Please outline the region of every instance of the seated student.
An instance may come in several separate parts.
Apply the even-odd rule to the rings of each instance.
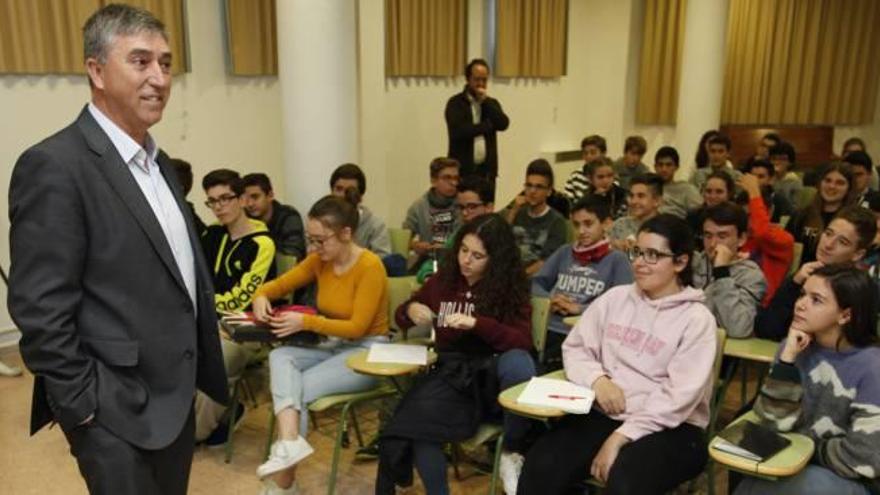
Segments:
[[[728,174],[735,182],[742,174],[733,167],[729,159],[730,157],[731,142],[729,137],[724,134],[719,133],[707,141],[708,163],[709,166],[701,169],[697,169],[692,177],[691,182],[700,190],[702,190],[709,175],[715,172],[722,172]]]
[[[663,183],[661,178],[655,174],[650,173],[635,177],[631,180],[628,201],[628,215],[615,220],[609,232],[609,238],[613,248],[624,250],[635,244],[637,234],[642,224],[647,220],[657,215],[662,200],[663,190]]]
[[[588,187],[587,192],[585,196],[592,196],[597,198],[608,206],[612,221],[625,216],[628,208],[627,193],[625,189],[614,182],[615,174],[612,163],[608,158],[592,162],[589,167],[592,172],[590,179],[591,183]]]
[[[751,159],[758,160],[769,160],[769,150],[774,146],[780,143],[781,139],[779,135],[775,133],[766,133],[757,144],[755,154]]]
[[[567,233],[566,219],[547,204],[547,198],[553,188],[554,176],[550,165],[545,159],[536,159],[529,164],[526,171],[525,194],[517,197],[506,213],[506,220],[513,226],[513,230],[527,275],[531,276],[540,269],[545,259],[558,249],[566,241]]]
[[[591,163],[597,160],[605,158],[607,150],[607,145],[605,139],[598,135],[591,135],[584,138],[581,142],[581,149],[584,162],[582,169],[574,170],[566,182],[563,192],[569,199],[573,203],[580,199],[586,192],[589,185],[589,179],[591,175]]]
[[[802,179],[793,171],[795,165],[796,155],[794,147],[789,143],[782,141],[769,149],[769,159],[772,165],[774,173],[772,183],[776,193],[786,198],[793,208],[800,208],[799,200],[800,192],[803,187]]]
[[[412,465],[416,467],[428,494],[448,494],[446,462],[443,446],[446,442],[466,440],[474,434],[480,422],[498,408],[494,399],[500,391],[535,376],[535,366],[529,353],[532,349],[530,307],[528,285],[515,245],[511,228],[499,215],[491,214],[481,216],[464,225],[456,235],[454,248],[448,252],[440,271],[396,310],[396,319],[401,328],[433,324],[436,332],[436,347],[439,357],[436,369],[416,381],[414,385],[404,396],[394,415],[380,434],[379,461],[375,493],[393,495],[396,485],[409,485],[412,481]],[[531,423],[528,419],[504,412],[504,451],[501,458],[500,472],[506,493],[514,493],[517,473],[522,460],[520,452]]]
[[[871,212],[858,206],[851,206],[840,210],[819,236],[816,260],[802,264],[794,275],[785,279],[766,308],[759,311],[755,324],[755,332],[758,337],[779,341],[784,338],[791,323],[794,305],[808,276],[818,268],[826,265],[847,263],[853,264],[861,260],[876,237],[877,231],[877,222]]]
[[[482,215],[493,213],[494,209],[494,190],[489,181],[482,177],[473,175],[464,178],[459,182],[456,200],[456,206],[461,216],[463,225]],[[438,269],[443,257],[439,259],[429,259],[423,263],[417,274],[418,283],[423,284],[427,278],[434,274]],[[447,240],[443,247],[443,253],[452,248],[455,238],[455,232]]]
[[[347,189],[351,188],[357,191],[359,221],[355,235],[355,243],[371,251],[381,258],[391,254],[391,243],[389,233],[385,223],[362,203],[366,188],[366,178],[362,170],[356,164],[348,163],[336,168],[330,176],[330,186],[331,194],[338,197],[345,198]]]
[[[880,427],[880,351],[876,329],[878,305],[876,287],[865,273],[852,267],[836,265],[818,268],[805,281],[803,294],[795,304],[795,315],[784,343],[757,398],[753,409],[764,425],[782,432],[793,431],[810,437],[815,442],[815,452],[807,466],[797,474],[770,481],[747,477],[736,488],[735,495],[764,494],[871,494],[880,489]]]
[[[767,283],[767,289],[761,302],[762,308],[767,306],[778,288],[786,276],[793,259],[793,249],[794,239],[792,235],[777,224],[771,223],[767,205],[769,201],[759,185],[759,179],[751,173],[746,173],[740,178],[739,185],[744,190],[745,196],[738,196],[738,202],[747,208],[748,214],[749,235],[746,244],[742,247],[742,251],[749,253],[749,257],[758,263]]]
[[[844,207],[852,204],[855,193],[853,187],[853,177],[850,167],[842,163],[838,162],[828,165],[822,172],[817,192],[811,204],[795,213],[789,221],[785,229],[793,235],[795,242],[803,243],[803,249],[799,264],[804,264],[815,260],[818,240],[820,234],[836,214]]]
[[[870,189],[871,174],[874,169],[871,157],[865,151],[854,151],[849,153],[843,158],[843,162],[849,165],[853,176],[854,204],[867,208],[872,198],[880,195],[878,192]]]
[[[625,252],[610,249],[605,233],[611,222],[608,206],[596,197],[588,195],[574,205],[571,220],[577,237],[575,243],[563,245],[549,258],[532,280],[532,295],[549,297],[551,301],[551,313],[545,345],[544,358],[550,370],[562,368],[561,345],[571,328],[563,323],[563,317],[582,314],[589,304],[607,290],[618,285],[632,283],[632,271]]]
[[[766,281],[760,267],[750,259],[744,259],[738,256],[748,237],[748,214],[740,207],[728,201],[707,209],[704,213],[703,230],[703,242],[704,250],[695,254],[692,261],[693,277],[693,287],[704,291],[706,305],[712,312],[716,319],[718,326],[724,328],[728,336],[734,338],[747,338],[752,335],[754,322],[758,307],[766,290]]]
[[[596,395],[592,410],[586,415],[567,415],[552,425],[550,431],[539,437],[526,456],[519,483],[520,495],[570,493],[573,484],[592,476],[605,483],[607,493],[636,494],[663,493],[700,474],[707,462],[707,451],[704,428],[708,425],[717,329],[715,319],[703,303],[703,292],[691,287],[691,265],[694,243],[687,224],[679,218],[665,213],[643,223],[636,244],[630,252],[636,284],[615,287],[591,303],[563,345],[563,360],[568,381],[593,389]]]
[[[417,267],[426,259],[435,255],[435,251],[442,248],[447,239],[460,225],[460,218],[455,207],[455,201],[459,179],[459,164],[456,160],[442,157],[438,157],[432,160],[429,167],[431,188],[411,205],[407,211],[406,217],[403,223],[403,228],[408,229],[414,234],[410,246],[413,251],[418,255]]]
[[[269,358],[272,397],[278,430],[278,440],[273,444],[269,459],[257,468],[257,475],[262,479],[273,476],[272,482],[267,481],[268,490],[290,489],[294,482],[296,464],[314,451],[305,439],[309,417],[306,409],[312,401],[325,395],[363,391],[375,386],[377,379],[353,372],[345,363],[347,357],[377,342],[387,341],[388,323],[387,309],[388,305],[387,278],[381,260],[373,253],[357,245],[354,241],[358,220],[358,210],[353,198],[340,198],[330,195],[319,200],[310,209],[306,226],[307,240],[313,251],[297,266],[259,289],[253,303],[255,317],[270,325],[278,339],[306,330],[331,337],[318,347],[280,346],[271,352]],[[307,315],[291,312],[274,315],[270,302],[312,282],[317,282],[317,308],[320,315]]]
[[[306,249],[302,218],[298,211],[294,207],[280,203],[275,198],[271,182],[268,176],[262,173],[252,173],[243,176],[245,202],[247,213],[250,217],[260,220],[268,227],[269,234],[275,243],[278,252],[295,257],[300,261],[305,257]]]
[[[644,137],[637,135],[626,137],[624,145],[624,152],[623,156],[614,162],[614,172],[617,177],[619,184],[623,189],[628,191],[630,182],[633,177],[650,172],[649,168],[642,162],[642,160],[647,150],[647,143]]]
[[[773,185],[774,167],[769,161],[759,159],[757,160],[751,160],[742,170],[743,174],[747,174],[756,178],[762,194],[766,199],[766,203],[770,211],[771,221],[778,224],[782,217],[790,217],[794,211],[794,207],[784,195],[776,193]]]
[[[844,142],[840,157],[843,160],[849,153],[857,151],[867,153],[867,149],[864,140],[858,137],[851,137]],[[880,190],[880,177],[876,168],[872,168],[871,177],[869,184],[870,189],[875,191]]]
[[[695,186],[689,182],[675,180],[675,175],[679,167],[679,154],[675,148],[668,146],[663,146],[655,153],[654,162],[655,173],[663,179],[663,202],[660,208],[659,212],[672,214],[681,218],[686,218],[687,214],[700,208],[704,200]]]
[[[859,263],[859,267],[867,271],[874,281],[875,280],[880,288],[880,194],[872,196],[869,202],[868,208],[873,214],[877,221],[878,231],[872,244],[868,249],[864,257]]]
[[[697,151],[695,154],[695,171],[701,169],[709,167],[708,141],[721,133],[718,130],[710,129],[703,134],[698,144]]]
[[[208,266],[212,273],[215,298],[215,308],[218,313],[244,311],[249,309],[257,288],[274,275],[275,246],[264,223],[258,220],[248,218],[244,211],[246,200],[242,196],[244,183],[237,172],[226,169],[218,169],[209,173],[203,178],[202,185],[207,197],[206,206],[212,210],[219,223],[208,226],[200,239]],[[203,392],[198,392],[195,403],[196,442],[205,441],[209,447],[224,444],[228,436],[227,407],[211,400]],[[248,364],[253,359],[258,346],[237,344],[227,339],[220,339],[226,372],[230,387],[234,386]],[[236,418],[241,418],[244,411],[242,404],[236,404]]]
[[[180,182],[185,197],[189,195],[193,184],[193,178],[192,167],[187,161],[177,158],[171,158],[170,162],[174,169]],[[194,220],[197,233],[200,237],[206,228],[206,225],[196,213],[192,201],[186,201]]]
[[[702,220],[706,209],[725,202],[734,202],[735,184],[733,179],[727,174],[723,172],[713,173],[707,177],[706,183],[702,191],[703,201],[703,205],[698,209],[688,213],[686,220],[694,235],[697,245],[697,250],[702,249]]]

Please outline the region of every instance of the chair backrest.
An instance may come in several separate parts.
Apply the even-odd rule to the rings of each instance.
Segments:
[[[285,254],[280,252],[276,252],[274,260],[276,271],[276,276],[280,276],[296,266],[298,260],[296,256],[292,255]]]
[[[388,228],[391,244],[392,253],[401,255],[407,257],[410,250],[409,247],[412,236],[412,230],[401,228]]]
[[[570,220],[566,219],[566,243],[572,243],[576,240],[577,236],[577,232],[576,232],[572,223]]]
[[[707,427],[707,432],[709,439],[713,436],[715,431],[717,418],[720,411],[726,389],[722,372],[722,365],[724,357],[724,352],[727,336],[726,330],[720,327],[716,328],[716,352],[712,370],[713,384],[710,399],[709,423]]]
[[[539,362],[543,362],[543,356],[547,333],[550,313],[550,298],[533,296],[531,299],[531,306],[532,312],[531,316],[532,322],[531,326],[532,330],[533,345],[538,353],[539,358]]]
[[[796,273],[800,266],[803,249],[803,244],[799,242],[795,242],[793,245],[793,255],[791,263],[787,272],[787,276],[792,276]]]
[[[419,286],[414,275],[404,277],[388,277],[388,307],[389,327],[394,331],[399,332],[401,329],[396,324],[394,316],[398,306],[405,302]]]

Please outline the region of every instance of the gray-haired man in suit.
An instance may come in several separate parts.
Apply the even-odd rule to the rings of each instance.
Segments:
[[[11,250],[12,263],[8,304],[11,315],[22,332],[21,351],[25,364],[36,375],[32,411],[32,434],[51,421],[61,424],[90,492],[104,494],[185,494],[193,452],[193,398],[197,387],[222,403],[228,398],[216,324],[211,280],[199,244],[193,220],[168,159],[146,131],[160,120],[171,91],[171,54],[163,24],[146,11],[112,3],[93,14],[84,27],[85,61],[91,88],[91,101],[71,125],[27,150],[15,164],[10,187]]]

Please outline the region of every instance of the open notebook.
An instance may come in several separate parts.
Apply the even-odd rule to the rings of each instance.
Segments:
[[[517,403],[526,405],[559,409],[571,414],[587,414],[590,410],[595,396],[593,391],[589,388],[577,385],[565,380],[537,377],[533,377],[517,399]]]

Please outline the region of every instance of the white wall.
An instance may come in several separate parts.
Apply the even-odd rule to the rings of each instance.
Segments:
[[[199,0],[188,2],[191,73],[175,77],[171,98],[161,122],[151,130],[161,147],[171,155],[187,159],[194,167],[195,184],[189,199],[196,204],[199,215],[209,223],[214,218],[202,204],[205,198],[200,186],[200,178],[209,170],[220,167],[234,168],[242,172],[263,171],[276,179],[278,191],[284,191],[281,157],[279,94],[275,78],[235,78],[226,75],[224,52],[225,34],[221,7],[224,2]],[[14,160],[28,147],[73,121],[90,96],[86,77],[35,77],[0,76],[0,177],[0,190],[7,192]],[[5,269],[9,266],[8,241],[8,202],[4,196],[0,208],[0,262]],[[11,327],[12,323],[6,311],[6,286],[1,288],[0,329]]]

